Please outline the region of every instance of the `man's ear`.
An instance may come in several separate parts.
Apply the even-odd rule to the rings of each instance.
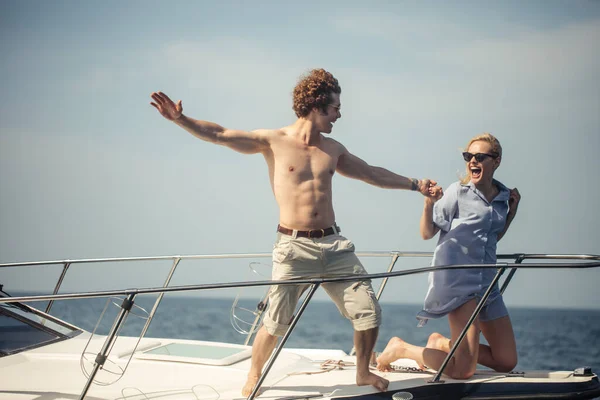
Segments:
[[[326,111],[317,107],[314,107],[312,111],[322,116],[326,116],[327,115]]]

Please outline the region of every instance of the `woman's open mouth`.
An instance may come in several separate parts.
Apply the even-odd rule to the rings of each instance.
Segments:
[[[477,179],[481,177],[482,170],[480,169],[482,168],[478,168],[472,167],[474,168],[470,168],[471,176],[473,178]]]

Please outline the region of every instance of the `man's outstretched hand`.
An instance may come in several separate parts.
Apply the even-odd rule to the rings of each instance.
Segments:
[[[151,94],[151,97],[154,101],[150,103],[153,106],[158,110],[163,117],[171,121],[178,119],[182,114],[182,102],[180,99],[176,104],[165,94],[159,91]]]

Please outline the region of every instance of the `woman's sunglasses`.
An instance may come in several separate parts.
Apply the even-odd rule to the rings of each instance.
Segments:
[[[462,154],[465,161],[468,162],[474,157],[477,162],[482,162],[488,157],[493,159],[497,158],[497,155],[490,154],[484,153],[478,153],[474,154],[467,152],[463,152]]]

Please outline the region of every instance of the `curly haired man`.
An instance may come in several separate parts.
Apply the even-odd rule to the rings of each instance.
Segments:
[[[294,90],[293,108],[298,118],[293,124],[279,129],[262,129],[249,132],[225,128],[212,122],[195,120],[184,115],[181,101],[174,103],[166,94],[159,92],[152,93],[153,105],[162,116],[183,128],[199,139],[224,146],[245,154],[261,153],[267,162],[271,185],[279,208],[279,222],[273,254],[273,280],[286,280],[302,278],[331,277],[354,274],[363,276],[366,272],[356,255],[353,243],[341,235],[340,227],[336,223],[332,200],[332,178],[335,172],[383,188],[413,190],[430,197],[430,188],[436,182],[408,178],[379,167],[372,166],[350,152],[339,142],[327,136],[332,132],[333,124],[341,117],[340,86],[332,74],[322,69],[314,69],[301,78]],[[357,359],[356,381],[358,385],[371,385],[384,392],[390,382],[369,370],[369,363],[381,322],[381,310],[369,281],[328,283],[322,285],[337,306],[341,314],[352,322]],[[246,384],[241,391],[245,397],[251,394],[262,373],[262,369],[277,344],[278,338],[286,333],[298,301],[308,285],[279,285],[271,288],[267,313],[253,344],[251,365]]]

